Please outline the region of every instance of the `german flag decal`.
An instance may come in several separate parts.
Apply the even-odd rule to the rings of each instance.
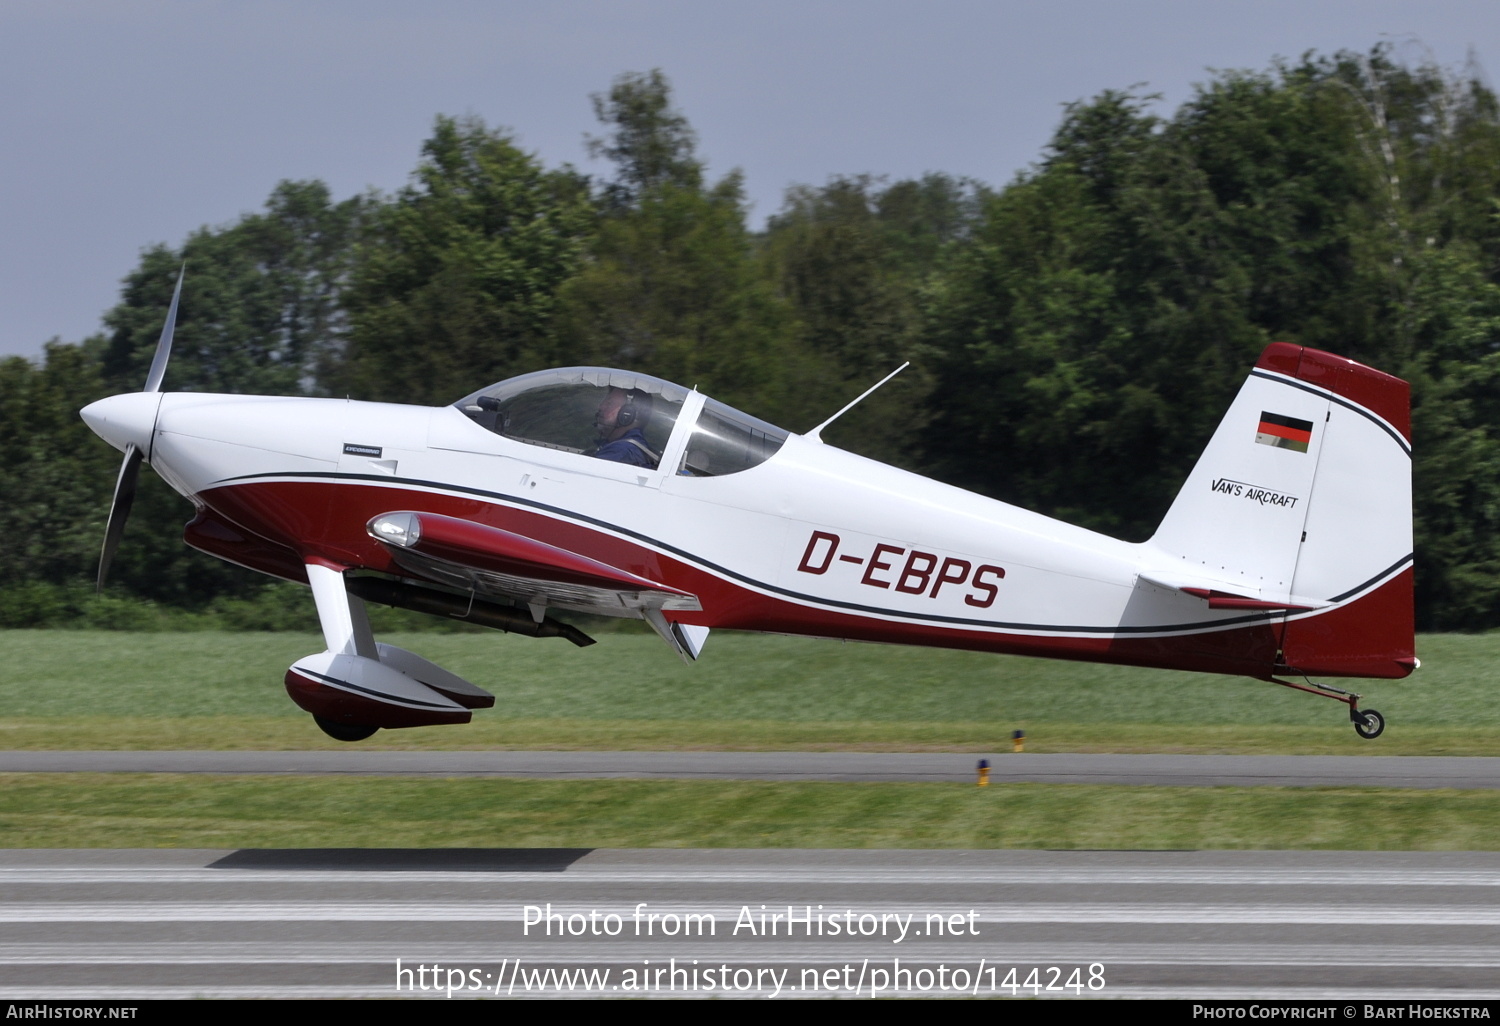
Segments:
[[[1312,422],[1262,411],[1255,439],[1259,443],[1306,453],[1308,449],[1313,426]]]

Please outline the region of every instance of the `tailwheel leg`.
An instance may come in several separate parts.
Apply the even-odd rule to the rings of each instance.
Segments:
[[[1373,739],[1381,735],[1385,728],[1385,720],[1381,713],[1372,709],[1361,710],[1358,706],[1361,695],[1329,685],[1308,681],[1304,684],[1281,680],[1273,677],[1271,682],[1284,686],[1329,698],[1346,704],[1349,708],[1350,719],[1357,734],[1364,739]]]

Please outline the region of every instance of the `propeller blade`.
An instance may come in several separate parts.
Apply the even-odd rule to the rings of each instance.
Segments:
[[[134,445],[129,445],[126,450],[115,489],[101,555],[96,588],[102,594],[108,571],[118,547],[136,493],[138,476],[143,457],[141,450]]]
[[[101,552],[96,588],[101,593],[106,582],[109,569],[119,545],[136,494],[140,468],[144,458],[142,450],[133,443],[126,448],[116,484]],[[142,392],[151,393],[160,391],[171,349],[185,272],[185,262],[179,273],[162,331]]]
[[[155,392],[160,390],[171,348],[185,270],[185,263],[180,270],[161,336],[142,392]]]

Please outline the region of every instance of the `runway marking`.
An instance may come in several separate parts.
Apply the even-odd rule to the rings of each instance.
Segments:
[[[0,927],[0,999],[394,998],[396,962],[497,971],[503,959],[569,969],[704,959],[757,969],[789,968],[794,975],[880,958],[904,965],[1107,966],[1109,998],[1467,1002],[1500,999],[1500,853],[596,851],[518,852],[499,849],[471,854],[361,851],[0,852]],[[773,912],[821,906],[823,915],[915,914],[912,932],[896,945],[881,937],[806,935],[806,927],[774,937],[732,933],[742,907]],[[542,901],[564,918],[600,908],[622,916],[627,935],[611,938],[523,935],[524,907]],[[714,936],[632,936],[630,913],[639,897],[657,917],[713,914]],[[966,917],[974,910],[979,936],[924,936],[927,915]],[[541,989],[524,996],[550,998],[604,995]],[[931,997],[934,993],[898,988],[886,996]],[[445,991],[400,995],[447,1000]]]
[[[1389,923],[1398,915],[1403,922],[1425,925],[1500,926],[1500,906],[1490,908],[1385,902],[1374,905],[1341,902],[1297,905],[1247,904],[1152,903],[1064,904],[1017,902],[1003,904],[894,904],[855,901],[862,913],[898,912],[920,914],[962,915],[975,910],[981,923],[1155,923],[1352,924]],[[135,922],[385,921],[394,922],[522,922],[521,902],[222,902],[206,903],[172,902],[19,902],[0,905],[0,923]],[[659,915],[713,914],[724,928],[732,927],[743,903],[729,905],[652,903],[648,910]],[[561,915],[587,914],[602,903],[553,903],[552,912]],[[825,904],[825,913],[842,910],[846,903]],[[786,907],[788,901],[765,902],[772,909]],[[790,902],[799,911],[804,903]]]
[[[908,869],[858,868],[826,869],[790,866],[759,869],[679,869],[667,870],[596,868],[576,863],[564,870],[539,872],[490,869],[429,871],[283,870],[202,867],[154,870],[94,868],[86,869],[0,868],[0,885],[26,883],[83,883],[204,884],[213,885],[265,883],[464,883],[543,884],[634,883],[817,884],[1006,885],[1087,885],[1091,884],[1364,887],[1375,886],[1424,887],[1500,887],[1500,870],[1424,870],[1418,880],[1410,870],[1367,869],[1331,867],[1327,869],[1207,867],[1103,867],[1095,869],[1057,869],[1045,867],[950,869]]]
[[[300,943],[238,942],[108,944],[81,941],[77,943],[0,944],[0,965],[56,965],[393,964],[398,957],[410,964],[437,962],[481,966],[522,954],[548,965],[591,965],[612,961],[601,952],[579,955],[521,950],[518,943],[494,942],[494,948],[451,942]],[[1227,965],[1355,967],[1376,966],[1500,968],[1500,951],[1489,945],[1451,945],[1416,948],[1396,945],[1363,945],[1332,948],[1326,945],[1206,944],[1191,952],[1169,944],[983,944],[978,952],[994,963],[1105,963],[1109,965]],[[760,942],[741,941],[714,945],[712,957],[747,964],[820,962],[845,958],[833,944],[797,945],[782,941],[771,955]],[[925,962],[975,958],[976,944],[961,945],[926,945],[905,955]],[[682,942],[659,942],[654,945],[634,944],[614,961],[681,953]]]

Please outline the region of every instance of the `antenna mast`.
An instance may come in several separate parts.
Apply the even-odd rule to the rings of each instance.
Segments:
[[[910,361],[907,361],[842,408],[833,415],[810,431],[804,437],[815,442],[822,443],[821,431],[885,384],[910,365]]]

